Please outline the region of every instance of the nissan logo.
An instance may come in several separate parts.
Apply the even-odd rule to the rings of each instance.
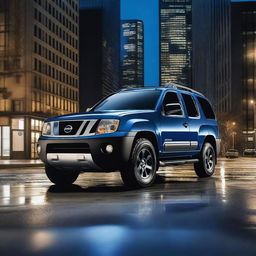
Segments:
[[[68,125],[64,127],[64,132],[68,134],[73,130],[73,127],[70,125]]]

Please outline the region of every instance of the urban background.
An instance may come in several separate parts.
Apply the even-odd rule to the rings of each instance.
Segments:
[[[142,86],[157,86],[172,82],[188,86],[203,93],[211,100],[219,118],[222,141],[222,155],[230,148],[236,148],[242,154],[245,149],[256,149],[256,1],[232,2],[228,0],[73,0],[0,0],[0,159],[37,159],[35,144],[40,135],[41,127],[44,119],[50,116],[84,111],[103,97],[122,88]]]

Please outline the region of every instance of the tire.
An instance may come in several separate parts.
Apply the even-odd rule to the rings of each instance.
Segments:
[[[216,162],[216,153],[214,148],[210,143],[206,142],[203,146],[201,151],[200,153],[199,162],[194,164],[194,168],[196,173],[198,177],[202,178],[206,177],[210,177],[214,174]]]
[[[130,159],[126,166],[121,170],[121,176],[123,181],[126,186],[133,188],[141,188],[150,187],[154,182],[156,178],[156,173],[158,166],[156,154],[155,149],[152,143],[146,139],[142,138],[137,140],[133,148]]]
[[[79,172],[77,171],[61,170],[55,169],[55,168],[50,166],[46,166],[45,168],[45,172],[49,180],[53,183],[60,186],[67,186],[72,184],[75,182],[79,175]]]

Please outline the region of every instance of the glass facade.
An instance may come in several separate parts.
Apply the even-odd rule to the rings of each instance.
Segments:
[[[78,68],[79,52],[78,48],[79,44],[78,39],[79,29],[78,25],[79,13],[79,0],[29,0],[25,1],[9,0],[2,0],[0,3],[0,124],[2,131],[5,130],[5,139],[1,133],[1,153],[0,158],[7,157],[7,152],[3,157],[3,149],[8,152],[8,157],[12,159],[36,158],[35,149],[35,141],[39,135],[40,129],[34,129],[31,122],[34,120],[41,122],[46,118],[53,115],[61,115],[79,111],[78,101],[79,99],[79,85]],[[7,140],[7,133],[4,127],[8,127],[9,131],[9,139]]]
[[[235,120],[239,126],[240,130],[238,137],[241,137],[241,148],[256,148],[256,132],[255,134],[256,126],[256,3],[250,2],[245,3],[232,3],[232,81],[232,113],[236,120]]]
[[[231,38],[230,0],[198,0],[193,1],[192,10],[193,29],[192,38],[193,43],[192,48],[193,57],[192,60],[192,67],[193,88],[205,94],[211,101],[215,109],[219,113],[228,113],[231,109]]]
[[[161,85],[171,82],[177,83],[191,87],[191,83],[192,79],[191,75],[192,55],[191,57],[192,47],[192,0],[160,0],[160,75]]]
[[[144,31],[143,22],[138,20],[123,20],[121,28],[121,49],[120,53],[121,53],[120,59],[121,65],[121,84],[123,88],[133,87],[144,86]]]
[[[85,111],[87,107],[92,107],[95,103],[104,97],[120,89],[120,0],[80,0],[80,46],[80,88],[80,110]]]

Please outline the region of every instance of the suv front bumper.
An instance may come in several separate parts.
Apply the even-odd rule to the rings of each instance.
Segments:
[[[82,171],[112,171],[119,170],[123,165],[129,161],[131,151],[134,139],[134,136],[127,136],[123,137],[112,137],[80,139],[59,139],[55,138],[47,139],[39,139],[38,144],[41,148],[39,155],[40,158],[46,165],[50,165],[58,168],[71,169],[76,169]],[[53,145],[63,145],[64,143],[66,148],[70,144],[75,145],[79,144],[88,145],[88,151],[84,152],[72,152],[72,149],[66,151],[56,149],[56,152],[52,152],[54,151],[48,149]],[[107,145],[112,145],[113,149],[113,153],[108,153],[104,150]]]

